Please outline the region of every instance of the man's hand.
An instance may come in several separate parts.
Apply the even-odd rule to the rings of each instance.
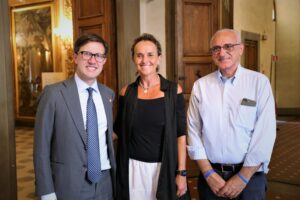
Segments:
[[[228,180],[223,188],[217,192],[217,196],[221,196],[227,198],[225,197],[232,199],[237,197],[243,190],[246,186],[246,183],[241,180],[237,175],[235,175]]]
[[[179,198],[180,197],[186,193],[187,191],[187,180],[186,176],[177,175],[176,178],[176,182],[177,190],[176,194]]]
[[[213,192],[216,195],[220,197],[222,197],[219,193],[225,185],[226,183],[224,179],[218,174],[215,172],[209,176],[206,181],[207,181],[208,184],[210,188]]]
[[[242,179],[243,178],[244,180],[245,178],[246,182],[250,180],[254,173],[259,169],[260,165],[252,167],[242,167],[239,173],[242,178],[239,177],[237,174],[232,177],[227,181],[225,186],[218,192],[218,195],[225,197],[231,198],[231,199],[236,197],[243,191],[246,186],[246,184]]]

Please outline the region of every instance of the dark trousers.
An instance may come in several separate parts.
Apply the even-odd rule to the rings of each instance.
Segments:
[[[234,199],[237,200],[264,200],[265,198],[265,194],[267,186],[267,184],[266,175],[262,172],[256,172],[252,177],[247,185],[237,198]],[[229,198],[227,198],[217,197],[211,190],[206,181],[202,175],[200,175],[198,181],[198,189],[200,200],[229,200]],[[222,172],[218,170],[215,170],[225,181],[232,177],[235,174],[231,172]]]

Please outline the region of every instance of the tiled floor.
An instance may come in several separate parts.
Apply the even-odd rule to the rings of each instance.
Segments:
[[[34,199],[34,180],[33,161],[32,157],[33,137],[33,132],[32,128],[16,128],[16,136],[15,134],[16,142],[16,150],[17,172],[17,180],[18,196],[18,200],[30,200]]]
[[[269,186],[267,196],[267,200],[279,199],[280,200],[300,200],[300,142],[300,122],[289,122],[278,125],[277,137],[274,148],[271,161],[270,168],[268,175]]]
[[[267,200],[300,200],[300,127],[300,122],[290,122],[279,125],[279,128],[270,166],[270,171],[268,175],[268,185]],[[33,132],[31,128],[16,128],[16,141],[17,163],[18,196],[18,200],[30,200],[34,199],[34,178],[32,156]],[[190,189],[193,189],[193,183],[190,183]]]

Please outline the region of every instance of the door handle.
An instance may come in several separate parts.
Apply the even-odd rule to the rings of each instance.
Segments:
[[[198,78],[201,78],[202,76],[200,70],[197,70],[195,74]]]

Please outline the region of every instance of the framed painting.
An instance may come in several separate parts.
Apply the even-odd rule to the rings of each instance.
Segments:
[[[48,3],[44,4],[36,5],[12,9],[12,27],[13,45],[14,69],[15,73],[16,101],[16,119],[34,119],[37,105],[37,98],[41,92],[42,88],[41,77],[42,72],[53,72],[54,67],[53,56],[53,36],[52,32],[53,28],[53,7],[52,3]]]
[[[54,0],[8,0],[9,4],[9,6],[13,7],[14,6],[19,6],[32,4],[37,3],[47,2],[51,2]]]

